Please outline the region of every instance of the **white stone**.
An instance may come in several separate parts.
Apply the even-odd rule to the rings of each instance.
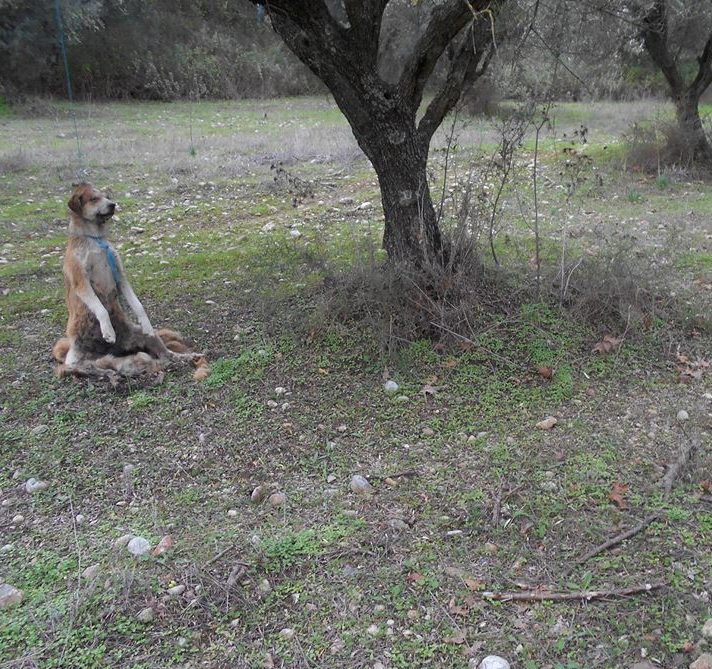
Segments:
[[[169,595],[174,596],[178,596],[184,593],[186,589],[186,586],[182,584],[179,584],[168,589],[167,591]]]
[[[150,551],[151,547],[150,542],[146,539],[140,536],[132,538],[128,543],[127,546],[128,551],[133,555],[138,557],[146,554]]]
[[[119,548],[123,548],[134,538],[134,534],[125,534],[118,538],[114,542],[114,547]]]
[[[677,420],[681,422],[683,422],[689,420],[689,416],[688,412],[684,410],[680,410],[677,414]]]
[[[237,517],[238,515],[238,511],[234,509],[229,509],[227,512],[228,517],[233,518]]]
[[[20,514],[13,516],[12,523],[15,524],[19,524],[23,522],[24,520],[24,516]]]
[[[284,505],[286,501],[286,495],[281,492],[276,492],[269,496],[269,504],[273,507],[279,507]]]
[[[392,380],[387,380],[383,385],[384,391],[388,394],[396,393],[399,389],[399,384]]]
[[[712,617],[704,623],[702,630],[702,636],[709,639],[712,639]]]
[[[352,491],[358,494],[369,494],[373,492],[373,488],[366,478],[360,475],[354,475],[351,480],[350,485]]]
[[[2,584],[0,587],[0,610],[21,603],[24,597],[24,593],[20,590],[8,584]]]
[[[98,573],[100,568],[100,564],[93,564],[84,569],[81,575],[85,580],[91,580],[96,577]]]
[[[295,635],[295,631],[291,628],[283,628],[279,633],[280,636],[286,639],[292,639]]]
[[[278,386],[280,387],[276,387],[274,391],[276,395],[280,396],[286,394],[288,390],[284,387]]]
[[[482,660],[478,666],[478,669],[510,669],[510,665],[507,660],[501,657],[492,655],[486,657]]]
[[[378,625],[374,624],[371,624],[367,629],[367,633],[370,635],[374,636],[378,634],[380,629]]]
[[[148,607],[143,609],[138,613],[137,617],[139,621],[146,623],[150,622],[154,619],[155,615],[153,607]]]
[[[48,488],[49,484],[47,482],[35,479],[36,478],[29,478],[25,484],[25,488],[26,492],[31,494]]]

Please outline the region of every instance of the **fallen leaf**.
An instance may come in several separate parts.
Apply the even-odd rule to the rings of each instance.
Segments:
[[[409,572],[407,576],[407,580],[412,583],[417,583],[421,581],[425,578],[421,573],[415,572]]]
[[[543,430],[550,430],[559,422],[554,416],[550,416],[545,419],[537,423],[536,427]]]
[[[463,631],[458,631],[451,635],[443,639],[444,643],[451,644],[459,645],[464,644],[466,639]]]
[[[469,613],[469,609],[465,606],[457,605],[454,598],[449,601],[448,607],[448,611],[455,615],[465,616]]]
[[[464,582],[467,588],[472,591],[478,591],[482,589],[483,585],[481,581],[469,578],[465,578]]]
[[[158,557],[166,552],[175,545],[175,542],[171,535],[165,535],[160,541],[154,549],[153,548],[152,554],[154,557]]]
[[[619,348],[623,341],[623,338],[616,338],[608,334],[603,337],[603,339],[594,346],[592,350],[601,354],[605,355]]]
[[[553,367],[544,366],[540,366],[537,370],[538,374],[545,379],[549,380],[553,378],[554,372]]]
[[[619,482],[615,482],[609,494],[609,500],[618,506],[619,509],[623,509],[628,507],[627,503],[624,498],[630,486]]]
[[[449,358],[442,363],[442,367],[446,368],[447,369],[452,369],[456,367],[459,363],[458,359],[453,358]]]

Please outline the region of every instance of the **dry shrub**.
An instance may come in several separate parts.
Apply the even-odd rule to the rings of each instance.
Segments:
[[[650,124],[644,124],[634,123],[630,130],[624,136],[627,146],[625,158],[626,166],[634,171],[649,173],[660,173],[663,168],[674,168],[688,170],[692,168],[695,161],[694,148],[695,144],[694,139],[690,132],[686,131],[673,121],[658,119]]]
[[[7,174],[21,172],[28,168],[30,163],[26,153],[21,149],[18,150],[7,152],[0,154],[0,174]]]

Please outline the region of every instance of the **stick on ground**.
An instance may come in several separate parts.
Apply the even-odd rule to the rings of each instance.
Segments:
[[[494,593],[496,592],[485,592],[481,593],[482,598],[498,601],[541,601],[559,601],[605,599],[619,598],[653,591],[665,587],[664,581],[650,584],[621,589],[565,592],[558,592],[541,590],[537,591]]]
[[[574,561],[562,574],[564,578],[569,576],[573,572],[575,568],[583,564],[593,557],[606,550],[621,543],[626,540],[634,536],[643,530],[662,515],[662,511],[658,511],[648,516],[637,525],[630,529],[621,533],[592,549]]]

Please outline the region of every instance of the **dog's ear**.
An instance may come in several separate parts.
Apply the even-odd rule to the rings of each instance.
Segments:
[[[69,209],[75,213],[81,214],[84,202],[83,201],[83,192],[81,188],[76,188],[73,192],[68,204]]]

